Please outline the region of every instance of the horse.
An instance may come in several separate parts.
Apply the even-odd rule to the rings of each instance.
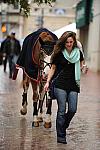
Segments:
[[[51,111],[52,101],[50,97],[49,92],[44,93],[43,89],[46,81],[46,76],[47,76],[44,71],[47,66],[50,68],[50,63],[49,63],[46,61],[45,60],[46,56],[50,56],[52,53],[57,40],[58,39],[56,35],[49,30],[45,28],[42,28],[30,34],[25,38],[22,46],[22,50],[16,64],[16,69],[18,74],[18,68],[22,68],[23,70],[23,91],[24,89],[22,96],[22,107],[20,111],[20,112],[22,115],[26,115],[27,111],[27,104],[28,106],[27,98],[27,94],[30,82],[32,86],[33,96],[33,118],[32,127],[39,127],[39,122],[42,121],[43,121],[42,115],[43,109],[43,102],[46,97],[47,102],[46,103],[47,109],[46,113],[49,118],[47,118],[44,124],[44,127],[49,128],[51,127]],[[14,75],[13,76],[13,78],[16,78]],[[40,115],[40,116],[37,115],[41,114]]]

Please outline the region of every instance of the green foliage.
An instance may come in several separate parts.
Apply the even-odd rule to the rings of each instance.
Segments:
[[[55,0],[33,0],[34,3],[41,4],[43,3],[48,4],[52,4],[50,3],[57,1]]]
[[[0,0],[0,2],[2,2],[15,5],[17,2],[20,6],[20,11],[24,13],[25,16],[28,16],[30,11],[30,7],[29,0]],[[39,5],[43,3],[48,4],[51,6],[52,6],[51,3],[57,1],[55,0],[31,0],[31,2],[36,3]]]
[[[24,13],[25,16],[28,16],[30,11],[30,3],[29,5],[28,0],[20,0],[20,11]]]

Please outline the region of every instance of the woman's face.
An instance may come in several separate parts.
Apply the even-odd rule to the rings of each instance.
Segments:
[[[66,48],[68,52],[71,52],[73,48],[74,41],[72,37],[68,37],[65,44],[65,48]]]

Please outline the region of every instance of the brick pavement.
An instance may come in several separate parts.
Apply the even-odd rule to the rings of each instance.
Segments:
[[[52,127],[49,129],[45,129],[42,122],[39,127],[35,128],[32,128],[32,94],[31,87],[30,87],[28,95],[28,112],[26,116],[21,116],[19,110],[20,112],[21,104],[21,99],[22,89],[20,88],[21,76],[21,70],[18,75],[18,79],[16,81],[12,81],[10,78],[9,80],[8,69],[6,74],[3,71],[3,66],[0,66],[0,150],[100,150],[100,93],[99,95],[100,89],[100,74],[93,73],[89,71],[87,75],[82,75],[81,82],[81,94],[79,95],[78,110],[74,118],[73,119],[69,128],[67,131],[67,139],[68,143],[67,145],[61,144],[57,144],[56,139],[56,134],[55,121],[57,108],[56,101],[53,101],[52,116]],[[44,108],[44,115],[45,113],[45,106]]]

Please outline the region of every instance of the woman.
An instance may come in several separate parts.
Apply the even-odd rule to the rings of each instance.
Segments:
[[[50,83],[50,82],[55,75],[55,82],[54,93],[57,100],[58,108],[56,122],[57,140],[58,144],[59,143],[67,144],[66,139],[66,130],[69,126],[70,122],[75,114],[77,110],[78,93],[80,92],[80,74],[81,70],[84,66],[84,60],[82,52],[81,52],[77,46],[76,35],[72,32],[65,32],[58,41],[55,47],[54,52],[51,58],[51,61],[52,65],[50,71],[48,75],[47,81],[44,87],[45,92],[46,91],[49,89]],[[66,113],[66,110],[66,101],[68,104],[68,109]]]

